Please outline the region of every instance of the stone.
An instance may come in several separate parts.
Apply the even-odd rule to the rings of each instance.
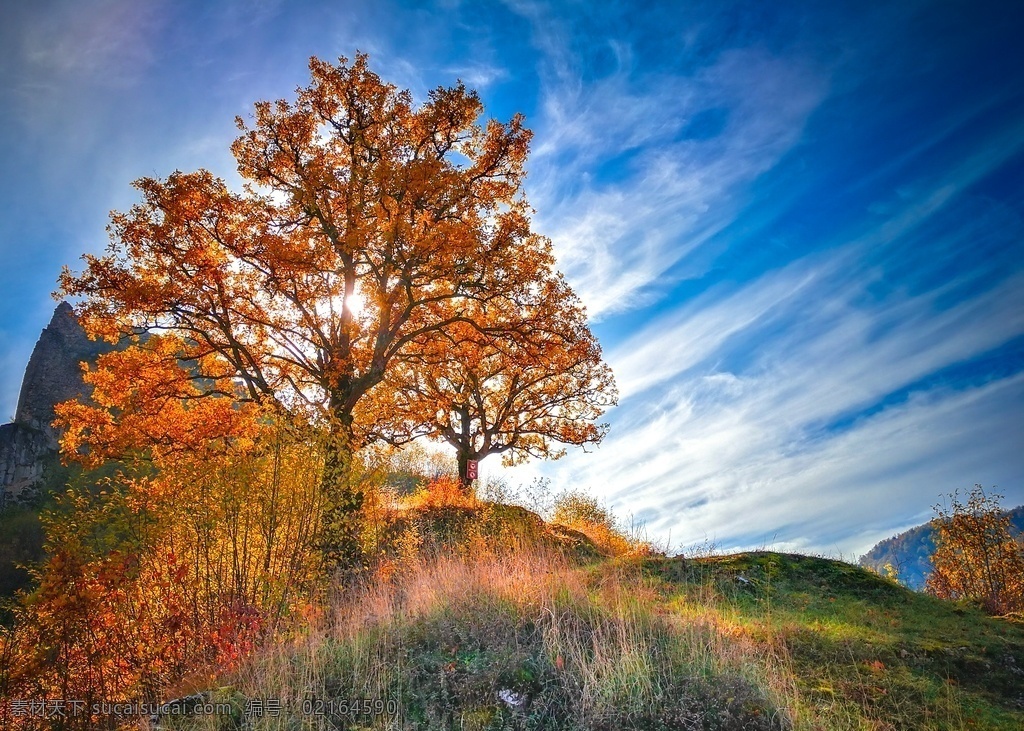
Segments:
[[[83,381],[81,362],[95,362],[98,355],[111,349],[106,343],[90,340],[74,315],[72,306],[62,301],[56,308],[49,324],[42,332],[29,360],[24,377],[14,422],[44,432],[55,450],[58,436],[52,425],[55,415],[54,408],[56,404],[79,397],[87,392]]]
[[[109,344],[90,340],[74,315],[72,307],[66,302],[61,302],[56,308],[50,322],[42,332],[29,360],[23,380],[14,422],[0,426],[0,510],[12,500],[31,500],[41,480],[46,462],[57,453],[59,434],[52,425],[56,404],[87,395],[87,389],[82,376],[81,362],[94,363],[99,355],[112,349]]]
[[[4,507],[8,502],[32,499],[35,488],[43,477],[43,467],[47,457],[54,454],[54,450],[47,435],[41,431],[18,423],[0,425],[0,506]]]

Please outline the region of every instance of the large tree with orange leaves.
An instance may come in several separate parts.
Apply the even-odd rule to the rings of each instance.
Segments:
[[[206,170],[136,181],[143,199],[129,211],[112,213],[111,243],[105,256],[86,256],[84,272],[61,274],[62,294],[84,297],[78,311],[89,333],[113,340],[146,330],[170,333],[177,337],[177,358],[190,363],[189,376],[201,383],[234,381],[238,399],[269,403],[322,426],[326,439],[324,555],[348,562],[359,554],[356,520],[363,499],[361,489],[349,480],[351,455],[374,430],[374,424],[355,421],[356,407],[390,370],[408,359],[416,343],[455,326],[493,335],[518,329],[523,342],[533,338],[528,321],[476,317],[475,313],[529,311],[540,306],[543,289],[531,284],[554,277],[549,242],[531,231],[528,205],[520,191],[530,135],[518,115],[506,123],[477,123],[483,108],[477,95],[461,85],[433,90],[425,103],[415,107],[410,94],[380,80],[361,54],[351,63],[310,60],[312,80],[292,101],[258,102],[252,123],[237,120],[242,133],[231,148],[246,186],[237,192]]]

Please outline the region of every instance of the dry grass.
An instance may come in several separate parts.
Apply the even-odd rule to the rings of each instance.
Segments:
[[[575,499],[560,517],[575,529],[553,527],[522,508],[486,502],[436,484],[394,509],[390,548],[375,574],[320,604],[289,641],[280,641],[256,656],[214,698],[234,703],[232,715],[177,719],[174,728],[333,729],[531,729],[756,731],[760,729],[854,730],[1018,728],[1021,715],[1007,706],[1017,666],[1012,657],[1002,669],[986,664],[986,681],[974,680],[979,665],[1017,645],[1012,627],[976,627],[945,604],[911,594],[855,567],[829,560],[769,553],[717,556],[712,546],[687,560],[644,553],[642,541],[625,537],[606,511],[588,499]],[[277,715],[245,713],[247,704],[280,705]],[[941,635],[956,647],[932,647]],[[964,665],[954,678],[950,661]]]
[[[955,607],[908,592],[852,566],[826,560],[766,553],[697,559],[635,558],[596,561],[585,565],[537,545],[501,550],[483,542],[448,553],[411,556],[386,578],[378,576],[324,604],[327,610],[305,626],[303,633],[254,657],[218,696],[236,703],[235,718],[179,719],[178,728],[239,728],[247,701],[280,700],[280,715],[249,716],[247,729],[448,729],[711,730],[804,729],[808,731],[1017,729],[1022,715],[1004,704],[1013,700],[1021,637],[1014,627],[979,615],[966,622]],[[368,704],[353,712],[354,699]]]
[[[252,699],[279,699],[283,711],[277,716],[250,717],[257,729],[326,728],[435,729],[783,729],[792,726],[785,711],[791,684],[777,682],[778,661],[755,643],[739,641],[707,618],[657,612],[657,594],[632,567],[607,563],[588,569],[575,566],[558,554],[535,550],[415,560],[385,581],[369,581],[335,601],[330,612],[293,643],[277,645],[253,660],[238,677],[234,689],[239,708]],[[345,715],[337,705],[318,705],[322,699],[368,700],[372,712]],[[215,727],[217,718],[191,719],[189,727]]]

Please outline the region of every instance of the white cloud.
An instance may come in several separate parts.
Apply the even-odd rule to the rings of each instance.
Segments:
[[[639,332],[618,345],[609,357],[616,375],[622,397],[626,398],[678,376],[715,355],[732,336],[751,327],[794,299],[823,273],[801,262],[782,271],[769,274],[748,287],[716,301],[709,296],[697,299],[649,323]]]
[[[140,3],[129,0],[102,0],[88,4],[69,3],[48,13],[35,15],[23,33],[23,52],[31,67],[44,74],[54,73],[100,80],[107,84],[118,85],[135,82],[154,59],[152,38],[163,23],[160,3]]]
[[[968,242],[991,236],[995,218],[960,220],[955,229],[926,228],[976,184],[1021,151],[1024,142],[1009,123],[941,176],[901,187],[893,200],[873,207],[859,230],[840,232],[817,246],[818,253],[738,287],[721,284],[647,323],[608,352],[622,392],[621,406],[610,414],[612,431],[596,454],[572,454],[562,462],[533,468],[531,474],[550,474],[558,486],[588,486],[622,511],[644,516],[653,535],[685,544],[711,536],[726,548],[764,545],[856,555],[893,532],[925,519],[940,494],[975,483],[1000,484],[1013,504],[1024,502],[1024,464],[1017,455],[1023,426],[1024,375],[953,387],[935,376],[944,369],[974,359],[1024,334],[1024,272],[1004,269],[980,283],[977,268],[949,275],[951,260]],[[648,177],[638,174],[603,190],[584,181],[574,190],[546,181],[546,202],[555,202],[555,239],[570,274],[597,313],[629,308],[665,269],[723,226],[743,207],[744,187],[797,143],[800,124],[821,97],[811,93],[788,120],[789,134],[773,145],[775,110],[770,96],[786,99],[785,65],[771,69],[770,58],[762,75],[783,79],[757,98],[758,83],[748,82],[757,121],[733,142],[728,125],[718,138],[691,144],[692,157],[685,159],[677,145],[651,153]],[[569,122],[562,143],[594,153],[604,124],[612,140],[630,139],[616,120],[562,117]],[[715,76],[716,86],[743,85],[742,54],[727,56]],[[914,270],[893,281],[889,270],[909,266]],[[674,162],[689,173],[664,174]]]
[[[481,63],[468,64],[455,66],[444,69],[444,74],[459,79],[472,89],[483,90],[497,81],[507,78],[509,74],[505,69],[493,65]]]
[[[644,305],[652,296],[646,288],[657,284],[666,271],[735,219],[743,204],[747,187],[798,143],[806,120],[825,95],[825,81],[806,67],[753,50],[733,50],[689,77],[636,78],[628,66],[610,77],[586,84],[571,75],[564,61],[554,63],[545,88],[544,115],[537,128],[541,143],[531,162],[531,197],[540,212],[537,227],[552,237],[561,264],[594,318]],[[712,111],[721,117],[721,128],[706,136],[686,133],[687,126],[700,114]],[[621,180],[600,184],[594,181],[598,163],[623,156]]]
[[[947,183],[908,201],[880,229],[828,254],[797,262],[731,291],[715,290],[651,322],[609,352],[608,358],[620,381],[623,403],[611,414],[612,432],[598,451],[534,469],[563,486],[586,486],[610,499],[620,512],[646,516],[651,534],[685,545],[711,536],[724,547],[749,548],[768,543],[778,548],[857,554],[906,525],[908,515],[919,523],[940,494],[978,482],[1005,488],[1014,504],[1024,501],[1024,466],[1016,455],[1024,428],[1024,376],[1018,375],[957,389],[928,378],[945,368],[976,358],[1024,334],[1024,273],[1012,274],[952,305],[945,301],[960,279],[914,295],[896,291],[879,300],[863,297],[868,285],[882,274],[873,262],[880,246],[907,237],[951,198]]]

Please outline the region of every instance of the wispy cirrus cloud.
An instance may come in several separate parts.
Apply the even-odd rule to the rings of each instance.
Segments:
[[[712,537],[722,549],[747,549],[763,545],[799,550],[835,553],[855,557],[882,538],[928,518],[928,507],[943,493],[968,486],[954,476],[972,474],[976,480],[1011,488],[1020,478],[1019,468],[1006,460],[1018,439],[1021,426],[1004,408],[1024,405],[1024,379],[1019,375],[970,390],[922,393],[826,439],[803,440],[790,422],[791,414],[756,411],[742,406],[705,412],[670,410],[665,431],[649,434],[662,449],[653,459],[637,462],[633,484],[610,495],[615,505],[644,519],[651,534],[663,538],[671,533],[678,547]],[[748,391],[764,387],[761,381],[743,384]],[[686,439],[665,439],[665,434],[687,433]],[[1019,502],[1021,494],[1011,490],[1010,499]],[[638,433],[629,442],[637,445]]]
[[[922,517],[922,508],[967,479],[1004,485],[1019,503],[1024,472],[1015,444],[1024,429],[1019,407],[1024,400],[1021,366],[1007,367],[1024,332],[1024,273],[1014,255],[1024,238],[1019,210],[973,191],[1021,155],[1019,119],[988,121],[985,134],[959,150],[960,138],[1006,99],[980,98],[879,168],[864,163],[853,179],[827,169],[876,154],[871,146],[851,147],[799,173],[804,190],[795,197],[761,180],[801,146],[808,119],[820,109],[832,120],[854,112],[847,95],[865,79],[840,81],[836,98],[829,98],[831,78],[800,61],[747,48],[724,49],[712,64],[658,82],[661,93],[648,96],[642,80],[630,77],[627,54],[619,53],[619,70],[608,78],[584,83],[575,71],[563,37],[549,33],[544,43],[560,60],[550,75],[546,109],[556,138],[540,153],[552,161],[542,176],[541,198],[556,214],[544,217],[571,278],[597,316],[649,306],[654,315],[608,352],[622,391],[622,405],[610,415],[612,433],[597,452],[538,470],[562,486],[587,484],[646,522],[654,534],[686,543],[711,533],[727,546],[750,547],[766,540],[802,549],[856,551]],[[849,218],[815,223],[820,241],[803,242],[799,229],[785,232],[810,253],[739,276],[706,283],[687,299],[658,299],[671,267],[713,239],[736,255],[757,245],[728,232],[734,221],[770,220],[795,204],[810,207],[832,200]],[[626,164],[591,175],[592,158],[620,155]],[[879,197],[858,214],[850,206],[866,188]],[[987,358],[1002,364],[988,373]]]
[[[928,315],[935,297],[895,303],[878,313],[863,312],[850,300],[856,288],[832,290],[828,276],[813,280],[795,272],[793,277],[751,285],[755,297],[731,297],[717,312],[725,321],[744,324],[668,376],[659,372],[645,388],[628,394],[613,416],[613,431],[599,450],[584,457],[577,454],[545,470],[563,484],[588,485],[611,500],[618,509],[644,518],[653,534],[663,538],[670,532],[683,543],[699,540],[710,531],[724,545],[751,547],[766,537],[786,545],[817,550],[859,551],[905,524],[906,516],[919,514],[922,503],[958,486],[956,475],[970,474],[987,483],[1000,482],[1019,498],[1020,465],[1005,461],[1023,428],[1018,407],[1024,402],[1024,381],[1020,374],[994,378],[960,389],[949,383],[915,385],[930,373],[980,356],[1005,343],[1009,333],[1024,334],[1023,277],[1015,277],[982,297],[948,310],[933,323]],[[695,323],[682,319],[675,328],[641,333],[652,345],[638,357],[628,343],[608,355],[614,367],[647,359],[655,367],[674,358],[673,348]],[[805,320],[786,336],[765,343],[765,334],[789,316]],[[788,280],[798,294],[775,302],[773,311],[756,301],[764,292],[783,291]],[[899,322],[882,334],[877,333],[877,314]],[[739,353],[746,364],[733,370],[722,367]]]
[[[485,90],[497,81],[507,78],[510,74],[506,69],[495,65],[483,63],[473,63],[475,64],[459,65],[447,68],[443,71],[446,75],[459,79],[469,87],[480,91]]]
[[[611,414],[612,432],[598,451],[541,469],[562,485],[587,484],[644,522],[655,536],[686,544],[711,536],[725,547],[752,547],[766,542],[795,549],[841,552],[849,556],[923,516],[921,511],[942,493],[961,486],[958,475],[1008,488],[1012,500],[1021,501],[1024,470],[1012,456],[1023,430],[1024,378],[1020,365],[988,373],[982,360],[1024,339],[1024,273],[1018,265],[977,285],[982,260],[950,277],[946,258],[917,259],[924,235],[930,252],[953,252],[999,220],[1004,241],[1012,242],[1024,229],[1010,212],[975,221],[956,208],[975,205],[967,190],[1014,154],[1005,148],[995,155],[975,156],[929,187],[921,186],[897,208],[888,206],[865,233],[741,284],[721,284],[655,318],[608,352],[622,389],[622,405]],[[915,277],[901,276],[904,287],[892,288],[886,272],[913,265]],[[985,246],[998,252],[999,240]]]
[[[540,140],[531,163],[531,197],[538,209],[538,228],[552,237],[561,263],[595,319],[649,304],[668,283],[661,278],[681,260],[735,220],[743,206],[750,185],[799,143],[805,122],[828,92],[825,75],[798,60],[781,58],[756,48],[730,49],[691,73],[646,75],[632,65],[628,40],[610,44],[617,60],[615,71],[602,79],[584,80],[575,71],[566,40],[546,23],[537,43],[544,54],[542,116],[536,126]]]
[[[800,293],[824,273],[820,270],[801,262],[780,272],[772,272],[751,285],[724,297],[713,292],[652,321],[640,331],[619,344],[609,357],[613,362],[621,395],[627,399],[674,378],[717,357],[731,338],[740,335],[782,311],[796,306]]]
[[[69,76],[114,85],[135,83],[155,59],[154,36],[162,26],[166,11],[162,3],[139,3],[128,0],[101,0],[94,3],[58,3],[46,15],[34,15],[23,29],[21,50],[34,79]]]

